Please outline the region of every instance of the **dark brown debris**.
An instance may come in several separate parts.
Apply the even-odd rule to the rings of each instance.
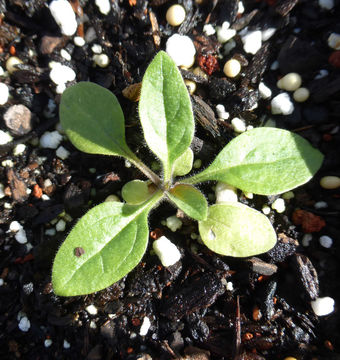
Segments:
[[[302,254],[296,253],[293,257],[293,263],[294,261],[296,271],[305,291],[308,296],[310,300],[315,300],[319,295],[319,282],[317,272],[309,258]]]
[[[25,183],[16,173],[11,167],[7,171],[7,177],[8,181],[11,191],[11,195],[14,201],[21,203],[25,201],[29,196],[27,193],[27,187]]]
[[[247,261],[250,266],[252,271],[259,274],[269,276],[273,275],[277,270],[277,266],[274,264],[267,263],[260,259],[256,257],[252,257],[251,259],[247,260]]]

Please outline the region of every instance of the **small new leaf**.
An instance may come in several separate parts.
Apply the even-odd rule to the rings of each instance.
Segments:
[[[208,216],[206,220],[199,222],[199,231],[203,241],[209,249],[221,255],[237,257],[247,257],[263,253],[268,251],[276,244],[276,233],[267,217],[258,211],[240,203],[234,202],[219,204],[209,207]]]
[[[87,294],[103,289],[122,278],[138,264],[145,252],[148,240],[148,231],[147,216],[151,207],[161,198],[159,191],[147,202],[140,206],[129,205],[116,202],[105,202],[88,211],[78,222],[60,248],[54,261],[52,272],[52,282],[55,293],[62,296],[73,296]]]
[[[188,179],[187,183],[194,184],[198,182],[210,180],[215,180],[224,182],[234,186],[244,191],[265,195],[277,194],[282,193],[297,187],[309,181],[321,166],[323,159],[323,155],[316,149],[311,146],[305,139],[298,135],[285,130],[273,128],[256,128],[240,135],[233,139],[217,156],[211,165],[202,172],[193,177]]]
[[[198,220],[202,220],[206,219],[208,211],[208,205],[207,201],[202,193],[191,185],[183,184],[178,184],[169,190],[168,194],[169,199],[179,207],[185,214],[194,219]]]
[[[114,155],[122,156],[129,158],[132,152],[128,147],[125,140],[124,116],[119,103],[115,95],[108,90],[94,83],[88,82],[81,82],[65,90],[62,96],[60,106],[60,121],[68,137],[75,147],[84,152],[93,154]]]
[[[137,205],[142,203],[151,197],[151,196],[155,190],[156,189],[154,185],[149,185],[147,181],[137,180],[132,180],[124,185],[121,191],[122,198],[129,204],[133,205]]]
[[[184,153],[189,146],[192,140],[194,132],[194,119],[189,94],[180,73],[172,59],[165,52],[160,51],[156,56],[148,67],[143,78],[139,107],[140,120],[142,125],[145,139],[149,147],[161,161],[163,166],[165,184],[169,181],[171,176],[172,167],[176,159]]]
[[[173,168],[173,176],[183,176],[187,174],[192,170],[193,164],[193,160],[194,156],[193,151],[189,147],[180,157],[175,160]]]

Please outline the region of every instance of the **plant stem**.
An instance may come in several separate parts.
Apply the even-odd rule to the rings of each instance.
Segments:
[[[132,153],[129,157],[128,160],[132,163],[143,173],[158,187],[160,187],[161,183],[161,180],[158,175],[154,173],[151,169],[140,160],[136,155]]]

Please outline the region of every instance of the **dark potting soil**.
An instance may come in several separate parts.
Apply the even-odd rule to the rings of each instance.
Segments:
[[[103,16],[93,1],[70,1],[78,19],[77,35],[83,37],[92,27],[94,38],[82,47],[74,46],[73,37],[63,36],[43,0],[0,0],[0,64],[4,70],[9,56],[16,56],[23,61],[14,73],[0,75],[0,81],[8,85],[11,95],[7,103],[0,107],[0,129],[13,135],[13,140],[0,146],[0,183],[4,186],[0,205],[0,359],[283,359],[289,356],[299,359],[340,360],[339,281],[340,229],[339,225],[340,191],[321,189],[319,179],[326,175],[340,175],[339,139],[340,90],[339,53],[326,44],[330,33],[340,33],[340,0],[335,0],[332,10],[321,9],[317,0],[244,0],[244,14],[238,13],[239,0],[179,1],[186,9],[186,20],[176,29],[166,23],[165,12],[174,1],[163,0],[141,1],[112,1],[110,14]],[[260,126],[273,118],[278,127],[293,130],[307,139],[325,155],[324,165],[312,181],[294,191],[295,197],[286,201],[286,211],[280,215],[271,209],[269,216],[278,234],[277,246],[266,254],[247,259],[217,256],[191,237],[198,232],[196,223],[177,213],[183,222],[181,229],[173,233],[161,223],[177,211],[164,202],[150,215],[150,243],[162,233],[178,246],[183,256],[179,262],[167,269],[161,266],[158,258],[150,253],[150,245],[141,263],[128,275],[105,290],[87,296],[64,298],[54,295],[51,283],[51,267],[56,251],[78,218],[94,205],[117,193],[126,182],[143,176],[120,159],[85,154],[78,151],[64,138],[61,144],[71,154],[63,161],[53,149],[39,147],[37,141],[44,132],[54,130],[58,122],[58,111],[52,107],[61,100],[50,77],[49,63],[54,60],[70,67],[76,72],[76,80],[67,85],[83,80],[93,81],[111,90],[119,98],[127,120],[127,138],[131,146],[151,164],[154,160],[144,145],[137,115],[137,104],[121,95],[124,89],[141,81],[146,68],[157,51],[165,48],[166,40],[174,33],[191,36],[196,48],[196,63],[209,77],[200,76],[182,68],[183,77],[197,82],[197,89],[192,99],[197,126],[192,148],[205,167],[223,146],[235,136],[229,120],[242,116],[247,125]],[[261,80],[277,95],[280,91],[276,86],[277,78],[289,72],[298,72],[311,93],[310,99],[303,103],[294,103],[295,111],[289,116],[270,114],[270,100],[262,100],[257,89]],[[227,20],[236,31],[275,28],[276,32],[255,55],[245,53],[239,33],[234,38],[236,45],[227,56],[214,35],[207,36],[202,32],[205,24],[220,25]],[[316,317],[310,305],[311,301],[324,296],[335,298],[335,311],[324,317]],[[241,76],[227,80],[222,71],[225,60],[235,57],[242,63]],[[100,44],[111,61],[106,68],[94,67],[92,44]],[[253,200],[241,196],[240,201],[259,210],[266,204],[271,205],[277,197],[254,196]],[[28,243],[19,243],[8,226],[17,220],[23,227]],[[23,104],[30,110],[8,119],[3,117],[11,105]],[[219,120],[215,110],[216,104],[223,104],[231,116],[228,121]],[[331,248],[322,247],[318,240],[322,234],[334,239]],[[66,220],[66,231],[55,232],[55,218]],[[17,156],[12,153],[18,144],[26,144],[25,150]],[[301,246],[304,233],[311,233],[309,246]],[[72,57],[67,61],[59,52],[64,48]],[[202,189],[209,196],[212,184],[203,184]],[[327,77],[315,78],[320,70],[327,70]],[[146,335],[141,334],[141,327],[151,323]],[[326,202],[327,208],[313,206],[319,201]],[[271,65],[278,59],[278,68]]]

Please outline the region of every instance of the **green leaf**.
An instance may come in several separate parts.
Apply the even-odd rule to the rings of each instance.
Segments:
[[[194,120],[190,98],[186,87],[180,73],[172,59],[165,52],[160,51],[156,56],[148,67],[143,78],[139,107],[140,120],[142,125],[145,139],[149,147],[162,162],[163,166],[165,184],[171,179],[171,171],[175,160],[185,152],[189,146],[192,140],[194,132]]]
[[[267,217],[258,211],[240,203],[234,202],[219,204],[209,207],[207,220],[199,222],[199,231],[203,241],[208,248],[217,253],[223,255],[237,257],[246,257],[251,256],[269,251],[276,244],[276,233]]]
[[[202,220],[206,219],[208,210],[208,205],[207,201],[202,193],[191,185],[183,184],[179,184],[173,187],[167,194],[170,200],[176,204],[180,209],[190,217],[197,220]]]
[[[137,205],[142,203],[148,199],[154,193],[156,189],[154,185],[152,184],[148,184],[148,181],[134,180],[132,180],[124,185],[121,192],[122,198],[129,204],[133,205]]]
[[[93,154],[114,155],[130,157],[131,151],[128,147],[125,141],[124,115],[116,96],[108,90],[94,83],[88,82],[81,82],[65,90],[62,96],[60,106],[60,118],[62,126],[73,145],[80,150],[84,152]]]
[[[202,172],[184,181],[191,184],[209,180],[215,180],[224,182],[234,186],[244,191],[265,195],[277,194],[285,192],[295,188],[309,181],[321,166],[323,159],[323,155],[309,144],[305,139],[298,135],[285,130],[273,128],[256,128],[240,135],[233,139],[217,156],[211,165]]]
[[[114,202],[105,202],[93,208],[82,217],[75,226],[60,248],[54,261],[52,272],[52,282],[55,293],[62,296],[72,296],[88,294],[103,289],[122,278],[138,264],[145,252],[148,240],[148,233],[147,216],[150,209],[163,196],[159,191],[147,202],[139,206],[130,205]]]
[[[175,160],[173,168],[173,176],[183,176],[187,174],[191,171],[193,164],[193,160],[194,156],[193,151],[189,147],[180,157]]]

